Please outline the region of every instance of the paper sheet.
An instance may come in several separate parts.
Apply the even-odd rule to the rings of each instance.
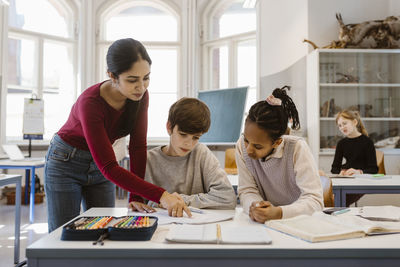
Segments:
[[[233,218],[235,214],[235,210],[202,210],[203,214],[192,212],[192,218],[189,218],[184,212],[184,217],[171,217],[168,215],[168,211],[164,209],[156,208],[156,212],[152,213],[140,213],[132,211],[128,211],[128,215],[141,216],[154,216],[158,217],[158,225],[162,225],[174,223],[181,224],[202,224],[211,223],[229,220]]]

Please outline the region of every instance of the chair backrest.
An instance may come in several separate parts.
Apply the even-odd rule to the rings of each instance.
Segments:
[[[225,150],[225,171],[229,174],[237,174],[237,166],[235,160],[235,148],[230,148]]]
[[[384,153],[382,151],[378,150],[376,150],[376,156],[378,169],[378,173],[381,174],[386,174],[385,170],[384,161]]]
[[[325,176],[320,176],[322,186],[323,190],[324,206],[327,207],[334,207],[334,197],[333,193],[332,182],[330,178]]]

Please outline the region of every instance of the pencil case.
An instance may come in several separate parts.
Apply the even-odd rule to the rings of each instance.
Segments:
[[[63,227],[62,231],[61,240],[78,241],[95,241],[99,242],[105,239],[127,241],[145,241],[150,240],[156,229],[158,224],[158,218],[151,216],[124,216],[120,217],[102,216],[96,217],[78,217]]]

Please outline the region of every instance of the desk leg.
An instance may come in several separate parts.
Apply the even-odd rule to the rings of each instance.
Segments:
[[[347,192],[345,190],[341,190],[341,207],[346,207],[346,198]]]
[[[29,191],[29,186],[30,172],[31,174],[30,169],[26,169],[25,172],[25,191],[24,200],[24,204],[27,205],[29,201],[28,199]]]
[[[35,167],[32,167],[30,171],[31,171],[31,184],[30,201],[30,223],[34,223],[34,215],[35,197]]]
[[[341,189],[333,189],[334,199],[334,206],[337,207],[341,207]]]
[[[16,265],[19,261],[20,249],[20,227],[21,207],[21,181],[20,178],[16,185],[15,205],[15,231],[14,250],[14,262]]]

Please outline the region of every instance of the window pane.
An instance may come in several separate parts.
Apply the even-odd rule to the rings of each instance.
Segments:
[[[44,139],[51,139],[52,135],[57,132],[66,121],[68,117],[70,111],[73,104],[73,94],[66,90],[62,90],[58,93],[44,93],[43,97],[44,99],[44,128],[45,132],[44,135]]]
[[[8,43],[7,81],[8,84],[11,85],[21,86],[30,88],[35,87],[36,83],[34,75],[35,75],[35,67],[37,64],[35,61],[35,42],[31,40],[25,39],[13,39],[9,38]]]
[[[175,17],[159,9],[146,6],[136,6],[124,10],[109,19],[106,23],[106,32],[105,34],[106,40],[115,40],[128,37],[143,41],[177,41],[178,37],[177,24]]]
[[[238,53],[237,80],[238,86],[248,86],[255,87],[256,85],[256,44],[255,40],[250,40],[245,42],[240,42],[238,45]]]
[[[10,0],[9,13],[9,24],[10,26],[26,30],[44,33],[63,37],[67,37],[71,36],[67,23],[68,19],[66,15],[61,13],[62,8],[58,8],[46,0]]]
[[[151,93],[177,93],[177,49],[151,49],[147,49],[147,50],[152,61],[150,80],[149,91]]]
[[[228,49],[225,45],[224,47],[216,48],[215,48],[211,50],[211,54],[212,70],[211,76],[212,82],[212,89],[227,88],[228,88],[228,73],[229,69],[228,64]]]
[[[223,37],[227,36],[256,30],[256,8],[243,8],[242,6],[244,1],[232,3],[220,16],[221,12],[212,19],[212,30],[213,28],[212,37],[215,38]]]
[[[74,85],[73,69],[72,60],[72,49],[69,45],[47,42],[44,43],[43,74],[43,80],[45,91],[46,89],[59,90],[60,88],[71,91]]]
[[[44,139],[51,139],[52,135],[64,124],[68,116],[74,101],[74,95],[75,81],[73,73],[72,56],[72,48],[68,45],[46,42],[44,46],[44,106],[45,128]]]
[[[168,117],[168,112],[170,107],[177,99],[176,94],[150,94],[149,101],[149,105],[148,128],[148,137],[169,137],[166,129],[166,125]]]
[[[23,113],[24,103],[24,98],[30,98],[32,94],[20,93],[8,93],[7,96],[7,109],[6,107],[7,112],[6,119],[6,136],[9,138],[22,140]]]

